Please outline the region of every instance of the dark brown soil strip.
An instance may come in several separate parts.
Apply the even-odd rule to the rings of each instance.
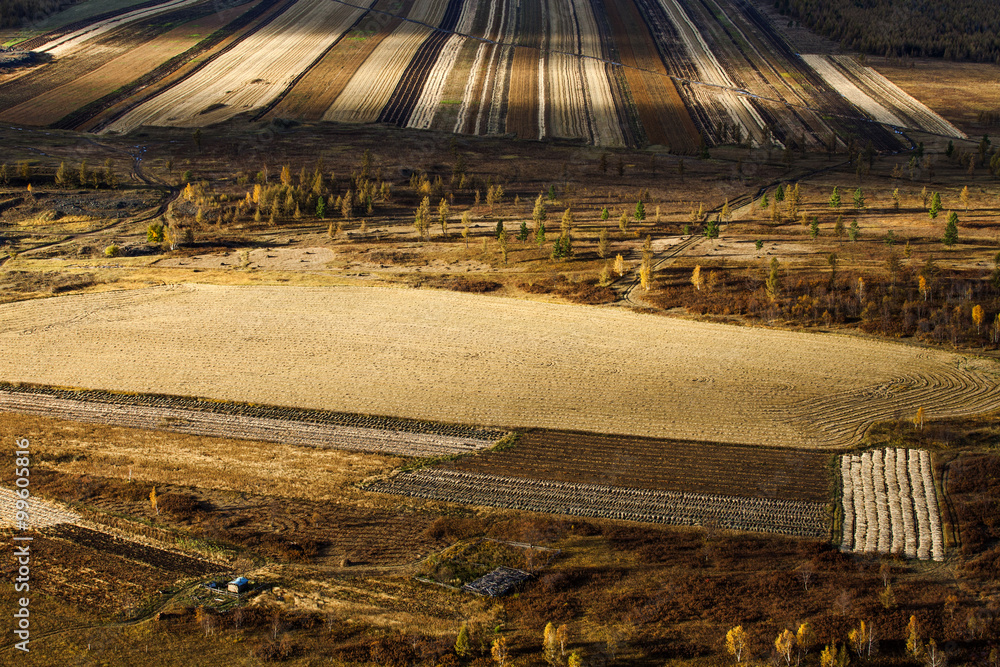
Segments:
[[[530,2],[521,4],[519,18],[518,45],[514,50],[506,122],[506,131],[526,139],[537,139],[539,131],[539,67],[540,49],[543,37],[540,2]]]

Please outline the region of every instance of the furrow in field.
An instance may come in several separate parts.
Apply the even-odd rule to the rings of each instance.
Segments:
[[[580,38],[572,0],[546,0],[548,21],[548,52],[546,60],[547,106],[548,115],[547,136],[562,138],[574,138],[593,141],[587,108],[587,81],[583,76],[581,59],[574,55],[580,53]]]
[[[504,26],[508,0],[491,0],[483,5],[485,10],[474,26],[476,33],[482,35],[486,42],[479,42],[476,47],[475,54],[464,89],[454,128],[454,133],[471,134],[478,133],[477,126],[481,126],[481,113],[482,103],[489,81],[490,69],[494,61],[495,42],[499,37]]]
[[[492,440],[407,431],[328,424],[319,424],[291,419],[279,419],[162,407],[113,404],[69,400],[38,394],[0,391],[0,412],[12,412],[58,418],[77,422],[105,424],[137,429],[158,430],[213,437],[239,438],[258,441],[416,457],[439,456],[469,453],[494,445]]]
[[[93,24],[130,12],[155,6],[161,4],[165,0],[148,0],[144,2],[136,2],[132,0],[115,0],[114,2],[96,3],[75,3],[64,10],[48,17],[37,24],[39,28],[45,32],[17,44],[18,50],[35,50],[44,45]]]
[[[212,13],[212,7],[206,4],[185,7],[156,18],[139,21],[106,33],[90,42],[87,48],[29,70],[20,76],[6,81],[0,87],[0,109],[8,109],[19,105],[30,99],[47,93],[60,86],[73,82],[137,48],[168,33],[170,29],[166,24],[176,25],[205,17]]]
[[[623,71],[629,85],[641,124],[650,143],[666,146],[679,152],[689,152],[695,149],[698,143],[698,132],[674,84],[657,53],[656,45],[634,3],[603,2],[610,21],[621,61],[626,66]]]
[[[653,33],[657,38],[666,37],[670,40],[659,44],[661,57],[671,75],[686,79],[679,88],[690,108],[698,109],[701,132],[708,139],[713,135],[716,127],[721,124],[742,126],[742,134],[758,142],[762,140],[765,123],[759,113],[747,99],[734,91],[740,88],[730,77],[684,7],[674,0],[637,0],[648,21],[657,28]]]
[[[319,62],[304,75],[267,115],[273,118],[294,118],[311,121],[318,121],[343,91],[357,71],[383,41],[396,30],[412,8],[414,0],[404,0],[401,4],[396,0],[381,0],[375,7],[377,11],[362,19],[362,23],[349,33],[322,57]],[[380,12],[387,12],[393,8],[397,9],[392,16]]]
[[[340,94],[322,116],[325,121],[366,123],[376,121],[390,99],[396,86],[405,72],[408,65],[426,39],[435,34],[434,30],[420,24],[439,25],[449,4],[449,0],[428,0],[414,3],[406,21],[401,22],[394,32],[383,40],[356,72]]]
[[[967,135],[873,69],[862,65],[853,56],[828,56],[829,60],[843,76],[847,77],[871,99],[881,101],[895,116],[904,119],[905,126],[933,133],[965,139]]]
[[[573,5],[573,13],[579,37],[580,59],[580,65],[587,97],[587,110],[594,143],[600,146],[620,147],[625,144],[615,98],[611,88],[608,68],[604,60],[606,55],[601,43],[601,36],[590,0],[571,0]]]
[[[186,79],[112,123],[105,131],[126,132],[141,125],[162,125],[186,127],[205,126],[228,119],[240,113],[262,106],[279,94],[332,43],[354,24],[364,10],[322,0],[300,0],[278,17]]]
[[[800,57],[831,87],[865,114],[878,122],[899,127],[905,127],[906,123],[891,111],[863,91],[837,68],[830,57],[822,55],[804,54]]]
[[[92,132],[104,132],[108,125],[139,106],[190,77],[205,67],[215,58],[236,47],[239,43],[277,18],[297,0],[254,0],[233,11],[235,18],[221,29],[210,35],[187,51],[178,55],[117,90],[71,112],[51,126],[58,128]]]
[[[186,22],[170,31],[132,49],[112,60],[71,81],[45,92],[1,113],[0,120],[28,125],[50,125],[67,115],[67,110],[76,109],[107,95],[154,69],[163,63],[193,47],[204,38],[223,27],[246,8],[240,7],[223,12],[215,13]]]
[[[447,38],[415,104],[414,109],[406,125],[413,128],[430,129],[444,97],[449,79],[468,40],[461,35],[469,34],[472,29],[479,10],[480,0],[468,0],[464,4],[455,29],[458,34],[452,34]]]

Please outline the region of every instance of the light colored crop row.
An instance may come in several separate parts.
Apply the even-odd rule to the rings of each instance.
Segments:
[[[392,33],[386,37],[358,69],[344,89],[322,117],[327,121],[367,123],[375,121],[390,99],[393,92],[420,46],[434,32],[428,25],[435,26],[441,21],[448,4],[448,0],[426,0],[414,4],[406,20],[402,21]]]
[[[767,124],[744,96],[738,95],[735,91],[739,89],[728,75],[681,3],[676,0],[657,0],[671,20],[699,74],[698,80],[702,85],[692,85],[691,91],[702,103],[706,109],[714,109],[725,114],[727,118],[714,118],[716,122],[722,121],[742,126],[746,136],[757,142],[761,142],[763,129]]]
[[[107,127],[102,132],[127,132],[142,125],[159,125],[189,127],[210,125],[266,104],[278,95],[332,43],[338,39],[365,10],[326,0],[300,0],[261,29],[248,36],[231,49],[215,58],[191,76],[141,105]]]
[[[891,111],[862,90],[858,86],[833,64],[830,57],[822,55],[804,54],[800,57],[832,88],[839,94],[876,121],[898,127],[905,127],[906,123]]]
[[[122,26],[166,12],[171,11],[195,4],[205,0],[171,0],[154,6],[127,12],[91,24],[61,36],[39,47],[34,50],[47,53],[57,58],[64,57],[77,51],[84,43]]]
[[[854,484],[851,474],[851,465],[849,457],[841,457],[842,506],[843,523],[842,528],[843,539],[842,544],[845,549],[853,549],[855,536],[854,531],[855,520],[854,505]]]
[[[470,33],[479,8],[479,0],[469,0],[463,4],[462,11],[456,27],[456,34],[451,35],[440,52],[407,124],[408,128],[429,129],[443,99],[445,86],[458,58],[460,51],[468,39],[462,36]]]
[[[0,411],[55,417],[80,422],[106,424],[130,428],[160,430],[204,436],[233,438],[405,456],[426,457],[468,453],[491,446],[494,442],[490,440],[425,433],[347,426],[179,409],[67,400],[39,394],[0,391]]]
[[[844,512],[843,536],[841,545],[844,550],[861,552],[898,553],[910,558],[942,560],[944,556],[943,538],[929,454],[922,450],[888,449],[841,457],[842,505]]]
[[[226,286],[195,284],[62,296],[0,305],[0,381],[178,395],[505,428],[522,426],[730,443],[814,448],[856,442],[866,422],[889,419],[918,390],[928,412],[942,418],[980,406],[982,411],[1000,408],[994,362],[888,342],[649,317],[625,310],[556,304],[444,291],[354,287]],[[949,375],[951,391],[928,394],[899,381],[900,368],[929,382]],[[872,400],[870,389],[893,381],[892,401]],[[162,344],[163,322],[171,322],[171,345]],[[848,418],[849,437],[836,425]]]
[[[914,98],[871,67],[863,66],[852,56],[828,56],[829,59],[872,99],[879,99],[892,110],[895,116],[905,119],[905,125],[930,132],[965,139],[967,135],[922,103]]]
[[[944,555],[943,537],[938,505],[929,452],[921,449],[920,456],[921,473],[930,528],[931,548],[931,555],[934,560],[942,560]]]
[[[596,517],[674,525],[708,525],[728,529],[813,537],[828,536],[829,523],[824,503],[635,489],[622,487],[549,481],[439,469],[424,469],[400,474],[367,487],[371,491],[468,504],[559,514]]]
[[[29,497],[28,501],[28,519],[26,529],[33,529],[49,527],[65,523],[74,523],[79,521],[79,516],[56,504]],[[17,502],[20,498],[16,495],[15,491],[4,487],[0,487],[0,526],[7,528],[23,528],[16,522]]]

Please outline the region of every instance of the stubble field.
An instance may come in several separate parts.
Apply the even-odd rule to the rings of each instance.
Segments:
[[[800,447],[844,446],[858,441],[872,422],[907,417],[922,406],[930,418],[979,413],[999,407],[996,363],[948,353],[843,336],[823,336],[654,318],[628,312],[433,291],[365,288],[228,287],[187,285],[52,298],[0,306],[0,338],[5,350],[0,380],[194,396],[502,427],[539,427],[729,443]]]

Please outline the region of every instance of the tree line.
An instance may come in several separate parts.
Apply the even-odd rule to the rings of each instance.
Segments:
[[[913,0],[775,0],[775,6],[779,11],[827,37],[840,41],[842,47],[874,55],[890,57],[938,57],[954,60],[1000,63],[1000,16],[994,0],[939,0],[932,2]]]

